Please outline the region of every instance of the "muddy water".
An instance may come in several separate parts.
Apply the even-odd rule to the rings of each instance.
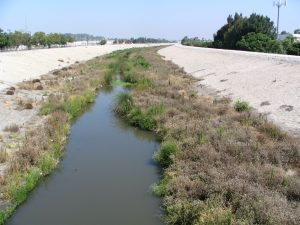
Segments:
[[[109,92],[102,92],[98,97],[95,105],[72,126],[71,133],[64,158],[59,167],[52,175],[42,181],[38,187],[32,192],[28,200],[21,206],[17,210],[13,217],[8,221],[6,225],[161,225],[160,216],[160,201],[152,195],[150,187],[158,178],[158,169],[152,159],[153,152],[158,148],[158,144],[150,133],[140,131],[129,127],[116,118],[112,112],[113,103],[117,94],[125,90],[121,87],[116,87]]]

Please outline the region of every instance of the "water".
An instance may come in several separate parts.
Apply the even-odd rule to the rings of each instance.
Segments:
[[[27,201],[19,207],[13,217],[8,221],[6,225],[161,225],[160,216],[160,200],[153,196],[149,187],[158,180],[158,169],[152,158],[154,151],[159,147],[152,134],[129,127],[116,118],[112,110],[116,95],[123,91],[123,87],[115,87],[111,92],[102,92],[97,98],[96,103],[89,112],[87,112],[72,126],[71,133],[64,158],[59,167],[53,174],[43,180],[31,194]]]

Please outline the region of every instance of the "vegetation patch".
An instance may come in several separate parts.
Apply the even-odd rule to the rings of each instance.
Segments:
[[[247,102],[239,101],[232,107],[228,100],[218,99],[211,101],[204,97],[188,93],[194,93],[193,85],[194,79],[186,75],[180,68],[169,62],[162,61],[155,49],[136,49],[126,53],[121,52],[112,57],[122,57],[122,61],[120,71],[134,74],[138,81],[132,87],[131,91],[118,97],[116,101],[115,112],[132,125],[148,130],[154,131],[162,141],[161,147],[154,157],[162,168],[162,179],[151,187],[154,193],[163,198],[165,213],[163,217],[166,224],[171,225],[184,224],[188,225],[199,224],[296,224],[300,221],[299,208],[299,194],[300,184],[298,175],[287,175],[291,168],[297,172],[299,168],[299,140],[291,137],[269,122],[264,117],[253,112]],[[147,68],[134,63],[139,54],[152,66]],[[151,84],[151,88],[138,88],[138,83],[145,78]]]

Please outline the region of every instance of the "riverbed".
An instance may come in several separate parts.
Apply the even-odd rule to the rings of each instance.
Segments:
[[[161,225],[161,201],[151,193],[151,185],[159,180],[159,169],[152,158],[153,154],[160,146],[152,133],[146,132],[130,127],[115,116],[112,109],[116,96],[125,90],[125,87],[117,86],[109,90],[103,91],[98,95],[95,105],[73,124],[65,151],[65,155],[58,169],[49,176],[45,178],[31,194],[26,202],[18,208],[16,212],[6,224],[11,225],[88,225]]]

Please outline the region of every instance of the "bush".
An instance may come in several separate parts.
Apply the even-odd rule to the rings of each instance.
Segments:
[[[129,113],[133,106],[133,102],[132,98],[129,94],[125,93],[124,93],[117,95],[117,100],[116,105],[114,111],[121,116],[125,116]]]
[[[157,125],[157,123],[155,119],[150,115],[148,115],[142,112],[139,108],[135,107],[129,112],[129,113],[127,116],[128,119],[130,124],[134,126],[136,126],[144,130],[148,130],[151,131],[155,129]]]
[[[99,43],[99,45],[104,45],[108,42],[105,40],[101,40]]]
[[[156,153],[154,157],[157,162],[164,168],[166,168],[170,166],[173,162],[172,156],[174,156],[177,152],[178,150],[176,145],[174,141],[168,140],[166,141],[164,141],[161,145],[160,150]]]
[[[170,183],[170,178],[166,176],[164,176],[163,179],[162,179],[157,183],[156,183],[152,186],[152,190],[155,195],[159,197],[163,197],[167,195],[169,191],[168,192],[169,181]]]
[[[237,101],[234,106],[234,107],[237,112],[240,112],[249,111],[250,107],[248,102],[244,101]]]
[[[295,55],[300,56],[300,42],[296,42],[294,43],[293,44],[293,45],[287,48],[287,54],[291,55]]]
[[[276,53],[283,53],[283,47],[282,45],[279,41],[272,39],[268,36],[264,34],[260,33],[256,33],[252,32],[253,33],[248,33],[247,35],[243,36],[241,40],[237,42],[236,47],[236,48],[240,50],[251,51],[259,52]]]

